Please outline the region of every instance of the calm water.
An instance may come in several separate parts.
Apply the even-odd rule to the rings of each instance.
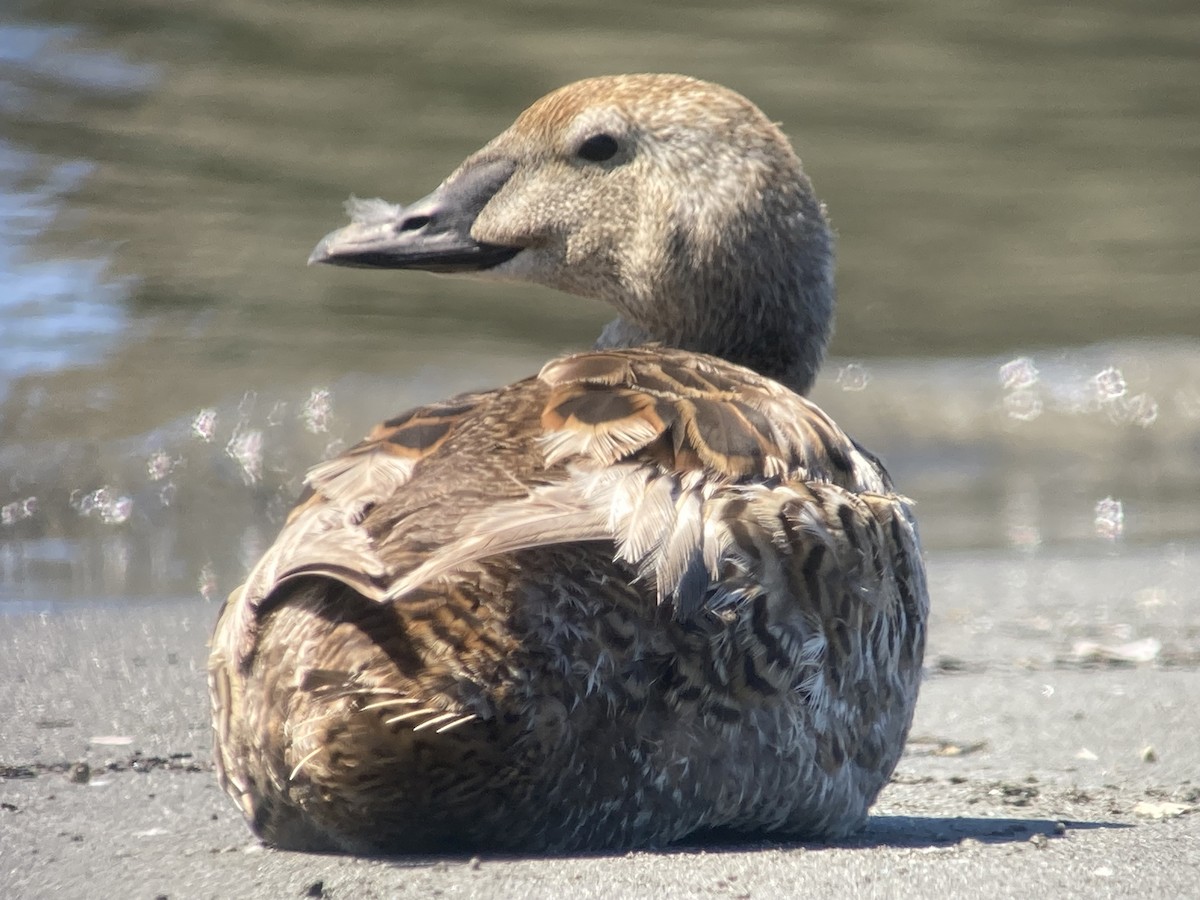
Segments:
[[[8,3],[0,17],[0,601],[11,611],[87,599],[224,594],[270,540],[307,466],[407,404],[528,374],[552,353],[590,343],[607,311],[572,298],[424,276],[304,268],[311,245],[343,220],[340,204],[350,192],[402,201],[419,197],[541,93],[580,76],[619,71],[682,71],[732,85],[756,101],[791,134],[841,233],[838,337],[817,398],[852,432],[887,459],[901,487],[917,499],[930,555],[968,549],[1027,559],[1063,552],[1084,560],[1166,545],[1194,555],[1200,526],[1200,14],[1193,3],[985,3],[628,3],[591,6],[540,2],[336,5],[265,0],[53,2]]]

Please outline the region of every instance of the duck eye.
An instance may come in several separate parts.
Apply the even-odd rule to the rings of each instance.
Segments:
[[[609,134],[601,133],[590,137],[581,144],[577,152],[578,157],[591,162],[601,162],[611,159],[617,152],[619,148],[617,140]]]

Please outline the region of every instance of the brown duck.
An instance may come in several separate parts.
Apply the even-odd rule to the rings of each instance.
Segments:
[[[928,605],[922,558],[909,501],[895,493],[883,467],[806,398],[830,335],[834,300],[833,241],[823,210],[785,137],[752,103],[726,88],[671,74],[581,80],[539,100],[426,198],[405,209],[374,201],[353,206],[354,222],[322,240],[311,260],[341,265],[431,270],[537,283],[609,302],[619,312],[592,350],[550,361],[536,377],[409,411],[377,426],[361,444],[309,472],[308,490],[271,548],[225,605],[213,636],[210,672],[219,778],[259,836],[280,848],[368,852],[480,847],[557,851],[662,844],[711,827],[833,839],[858,829],[900,756],[918,694]]]

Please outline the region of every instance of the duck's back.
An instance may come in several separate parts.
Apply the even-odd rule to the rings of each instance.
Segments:
[[[579,354],[551,362],[538,377],[416,410],[378,426],[362,444],[310,472],[311,493],[294,510],[275,545],[228,602],[214,638],[211,672],[221,780],[262,836],[285,847],[400,850],[457,844],[556,850],[666,842],[701,828],[723,826],[833,836],[858,828],[900,754],[918,688],[927,603],[923,567],[907,502],[892,493],[883,469],[807,400],[748,370],[711,357],[655,347]]]

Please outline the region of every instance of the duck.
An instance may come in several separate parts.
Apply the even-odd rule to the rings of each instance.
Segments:
[[[379,424],[357,445],[309,470],[305,490],[273,544],[224,604],[213,634],[208,668],[218,780],[262,842],[283,849],[366,854],[478,850],[561,853],[656,847],[714,831],[833,841],[859,830],[902,754],[919,690],[930,599],[912,501],[896,491],[881,462],[807,398],[831,337],[835,295],[833,230],[787,137],[757,106],[731,89],[678,74],[601,76],[569,84],[536,101],[425,198],[407,206],[351,200],[351,222],[320,241],[309,262],[382,269],[411,269],[542,286],[608,303],[617,313],[591,349],[554,358],[533,377],[412,409]]]

